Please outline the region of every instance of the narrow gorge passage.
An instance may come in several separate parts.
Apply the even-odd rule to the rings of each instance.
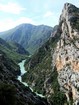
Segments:
[[[26,60],[23,60],[19,63],[18,64],[20,68],[21,74],[18,76],[18,80],[23,84],[26,86],[28,86],[31,90],[33,93],[33,89],[30,87],[29,87],[27,83],[22,81],[22,75],[24,75],[27,71],[25,69],[24,64]],[[36,91],[35,94],[41,97],[46,97],[41,94],[38,94]]]

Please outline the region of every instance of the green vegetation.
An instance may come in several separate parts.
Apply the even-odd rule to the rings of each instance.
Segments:
[[[60,87],[57,79],[58,75],[55,67],[54,70],[52,74],[51,75],[51,79],[52,83],[51,81],[52,89],[54,90],[54,94],[51,94],[50,101],[52,105],[65,105],[63,104],[69,105],[67,103],[67,99],[65,95],[61,90],[60,92]]]
[[[22,60],[23,59],[27,58],[29,54],[22,46],[16,43],[8,43],[2,39],[0,37],[0,51],[1,51],[9,58],[16,62],[18,62]]]
[[[27,80],[26,81],[30,86],[32,82],[35,81],[35,85],[34,90],[35,90],[39,93],[44,93],[44,87],[43,89],[44,85],[44,82],[46,78],[47,75],[50,74],[51,70],[50,72],[51,65],[50,67],[51,63],[51,59],[50,54],[46,54],[48,55],[43,59],[41,63],[38,64],[40,65],[36,64],[37,65],[33,68],[32,68],[29,70],[28,71],[23,77],[23,81]],[[36,58],[37,60],[37,57]],[[49,58],[48,59],[48,57],[49,57]],[[33,64],[32,63],[32,65],[33,65]],[[39,75],[39,76],[38,77],[38,75]],[[28,80],[29,80],[29,81],[28,82]],[[39,86],[40,86],[40,87],[39,88]],[[41,90],[41,91],[40,92],[40,90]]]
[[[21,60],[26,58],[27,56],[28,55],[23,55],[13,51],[14,50],[11,50],[1,45],[0,46],[0,50],[4,52],[7,56],[8,58],[12,59],[12,60],[17,62],[21,61]]]
[[[16,90],[15,86],[1,82],[0,85],[0,105],[16,105]]]
[[[29,52],[24,49],[24,47],[19,44],[15,42],[8,42],[10,46],[13,51],[23,55],[29,55]]]
[[[57,76],[58,76],[55,66],[53,70],[52,71],[52,66],[54,65],[51,65],[52,63],[51,48],[53,48],[52,55],[55,47],[56,47],[56,43],[59,38],[60,37],[55,37],[53,38],[48,41],[41,47],[40,48],[37,53],[32,56],[27,62],[26,60],[25,67],[27,71],[27,73],[23,75],[22,80],[23,78],[23,81],[28,83],[33,89],[35,91],[38,93],[40,93],[46,96],[51,104],[54,105],[64,105],[65,102],[66,104],[66,98],[64,94],[65,93],[63,93],[58,89],[60,88],[58,83]],[[50,88],[52,91],[54,92],[50,92]]]
[[[52,105],[68,105],[67,100],[65,94],[60,91],[58,91],[58,92],[53,95],[52,96],[52,100],[51,98],[52,102],[51,101]]]

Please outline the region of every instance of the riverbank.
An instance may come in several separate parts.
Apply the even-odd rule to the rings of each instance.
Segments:
[[[26,86],[27,86],[31,89],[31,91],[35,93],[37,95],[44,98],[46,96],[41,95],[43,94],[39,94],[36,92],[34,92],[32,88],[28,86],[29,85],[27,83],[22,81],[22,75],[23,75],[28,72],[26,71],[24,65],[26,60],[23,60],[19,63],[18,64],[20,68],[21,74],[19,75],[17,79],[23,84]]]

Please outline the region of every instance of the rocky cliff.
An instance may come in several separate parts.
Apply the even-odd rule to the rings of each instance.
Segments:
[[[58,82],[60,86],[60,90],[61,90],[66,93],[67,99],[70,105],[79,105],[79,8],[78,8],[71,4],[67,3],[66,3],[63,8],[62,13],[60,17],[59,24],[59,30],[61,30],[56,33],[56,34],[60,33],[60,37],[59,41],[58,41],[55,49],[54,50],[54,54],[52,55],[53,57],[52,63],[53,67],[55,67],[57,69],[58,75]]]

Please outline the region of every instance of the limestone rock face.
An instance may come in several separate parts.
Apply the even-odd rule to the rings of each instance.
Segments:
[[[64,10],[63,8],[62,13],[60,17],[59,24],[59,29],[61,30],[59,42],[58,40],[57,45],[53,55],[53,62],[52,60],[54,67],[58,68],[57,69],[58,75],[58,81],[60,85],[60,89],[65,92],[65,93],[67,97],[69,103],[72,99],[73,101],[73,105],[78,105],[79,99],[79,9],[73,5],[68,3],[67,2],[64,6]],[[56,34],[58,34],[57,32]]]

